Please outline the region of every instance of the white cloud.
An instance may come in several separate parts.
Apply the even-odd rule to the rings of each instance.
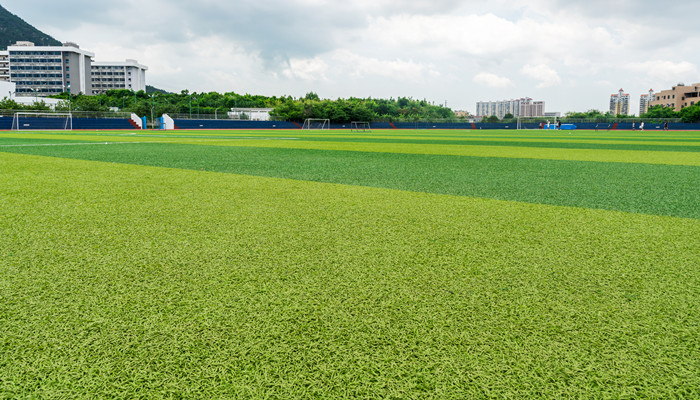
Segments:
[[[642,62],[634,62],[626,64],[625,69],[637,74],[643,74],[655,80],[667,83],[686,82],[695,82],[700,80],[698,69],[696,65],[686,61],[676,62],[665,60],[653,60]]]
[[[284,69],[281,74],[290,79],[299,79],[305,81],[323,81],[327,80],[326,73],[328,66],[325,61],[317,57],[309,59],[290,59],[288,68]]]
[[[360,78],[371,75],[394,79],[401,81],[421,79],[427,73],[433,76],[439,76],[439,72],[434,69],[433,65],[418,63],[411,60],[391,59],[393,60],[384,60],[372,57],[368,57],[346,50],[338,50],[332,54],[332,59],[338,68],[351,75]]]
[[[513,82],[509,78],[505,77],[501,77],[495,74],[483,72],[474,76],[473,81],[474,82],[481,85],[494,88],[504,88],[513,86]]]
[[[173,91],[231,91],[270,95],[301,95],[313,90],[323,97],[357,96],[388,97],[408,96],[449,103],[451,107],[473,110],[475,102],[492,96],[493,87],[505,98],[531,97],[546,101],[548,110],[582,110],[606,107],[610,94],[622,86],[635,98],[650,87],[660,90],[680,81],[693,82],[700,80],[699,25],[694,23],[700,9],[700,2],[661,2],[650,0],[591,0],[586,3],[556,0],[466,2],[458,0],[405,0],[399,13],[393,0],[359,0],[341,3],[321,0],[237,0],[203,0],[196,2],[181,0],[126,0],[120,3],[68,0],[68,5],[48,0],[4,0],[2,6],[62,41],[74,41],[96,54],[96,60],[121,60],[131,57],[148,66],[147,83]],[[147,23],[128,15],[159,15]],[[564,88],[575,84],[577,96],[571,96]]]
[[[544,88],[559,85],[561,84],[561,79],[556,71],[550,67],[544,64],[540,64],[536,65],[527,64],[520,70],[523,74],[538,81],[539,81],[538,88]]]

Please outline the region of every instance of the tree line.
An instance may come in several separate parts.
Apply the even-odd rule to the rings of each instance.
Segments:
[[[233,108],[271,108],[273,117],[282,120],[303,121],[307,118],[318,118],[329,119],[335,122],[366,121],[409,121],[449,119],[455,117],[452,110],[441,105],[434,105],[425,100],[402,97],[395,99],[354,98],[333,100],[320,98],[317,94],[311,92],[300,98],[289,96],[266,96],[245,94],[212,92],[198,93],[185,90],[179,93],[170,93],[121,90],[110,90],[103,94],[88,96],[81,94],[73,95],[64,93],[51,97],[63,100],[56,108],[57,111],[132,112],[142,116],[160,116],[164,114],[187,114],[195,118],[202,115],[217,115],[222,118]],[[49,110],[48,106],[40,100],[35,104],[23,105],[6,98],[0,102],[0,109],[29,110]]]

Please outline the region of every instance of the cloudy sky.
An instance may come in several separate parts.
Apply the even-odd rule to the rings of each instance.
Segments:
[[[700,2],[688,0],[532,0],[526,1],[390,0],[123,0],[117,3],[88,0],[2,0],[2,6],[60,41],[73,41],[96,54],[96,61],[115,61],[133,58],[148,66],[147,83],[171,91],[189,90],[301,96],[312,90],[324,98],[352,97],[411,97],[446,104],[453,109],[475,112],[475,102],[528,97],[546,101],[546,111],[607,110],[610,94],[622,88],[631,95],[632,112],[637,113],[639,96],[650,89],[663,90],[678,82],[700,83]]]

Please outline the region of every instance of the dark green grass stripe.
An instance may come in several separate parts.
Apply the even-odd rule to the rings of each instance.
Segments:
[[[88,160],[210,171],[387,188],[424,192],[509,200],[555,205],[573,206],[700,219],[700,167],[681,166],[526,159],[493,158],[316,150],[183,145],[175,144],[144,143],[107,146],[2,147],[1,151]]]

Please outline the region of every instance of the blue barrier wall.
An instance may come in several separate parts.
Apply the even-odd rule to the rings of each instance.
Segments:
[[[135,129],[128,119],[113,119],[91,118],[72,118],[72,129],[77,130],[112,130]],[[59,130],[64,129],[66,118],[36,118],[26,117],[21,119],[22,129],[29,130]],[[0,117],[0,130],[8,130],[12,129],[13,117]]]
[[[178,129],[300,129],[301,124],[296,124],[292,122],[276,121],[208,120],[196,120],[176,119],[175,124]],[[501,123],[436,123],[414,122],[375,122],[370,124],[373,130],[390,129],[453,129],[470,130],[474,128],[479,130],[510,129],[516,129],[516,123],[505,124]],[[127,119],[79,118],[72,118],[73,130],[111,130],[138,129]],[[29,130],[34,129],[41,130],[62,129],[63,118],[23,118],[23,129]],[[575,123],[577,130],[596,130],[605,131],[613,129],[613,123],[584,123]],[[669,123],[669,130],[700,130],[700,123]],[[0,130],[12,130],[12,116],[0,116]],[[645,123],[644,131],[654,131],[663,130],[663,124],[657,124]],[[615,130],[633,130],[632,122],[619,122]],[[331,129],[351,129],[351,124],[331,123]],[[522,125],[524,129],[540,129],[539,123],[527,123]],[[634,129],[639,130],[639,123],[634,123]]]
[[[291,122],[277,121],[256,121],[234,120],[199,120],[175,119],[174,122],[177,129],[300,129],[300,125],[295,124]]]
[[[0,130],[10,130],[12,127],[12,123],[13,117],[0,116]]]

